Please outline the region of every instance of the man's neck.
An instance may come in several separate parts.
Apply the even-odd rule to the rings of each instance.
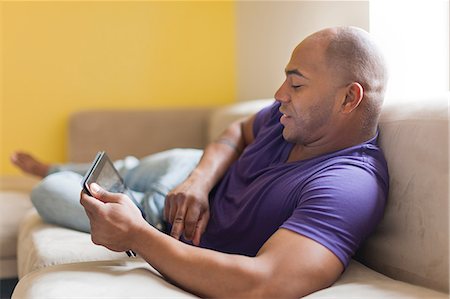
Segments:
[[[357,136],[354,134],[348,134],[347,137],[334,138],[334,142],[329,142],[317,143],[306,145],[300,144],[296,144],[293,146],[286,162],[291,162],[305,160],[309,159],[323,155],[340,150],[354,146],[360,144],[369,140],[375,136],[378,128],[375,128],[369,132],[363,133]]]

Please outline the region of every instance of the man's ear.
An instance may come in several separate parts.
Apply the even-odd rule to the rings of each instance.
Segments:
[[[345,113],[350,113],[359,106],[363,98],[364,94],[364,90],[361,84],[357,82],[354,82],[346,86],[346,91],[345,98],[342,104],[342,111]]]

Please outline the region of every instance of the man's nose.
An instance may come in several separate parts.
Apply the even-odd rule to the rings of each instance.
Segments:
[[[289,97],[286,91],[286,81],[283,82],[283,83],[276,92],[274,96],[277,101],[282,102],[287,102],[289,99]]]

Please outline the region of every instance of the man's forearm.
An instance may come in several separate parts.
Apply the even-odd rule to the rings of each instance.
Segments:
[[[163,275],[174,283],[191,292],[203,297],[255,297],[255,292],[262,292],[261,288],[266,286],[264,278],[268,278],[271,276],[262,270],[258,270],[257,264],[257,258],[253,258],[239,255],[231,255],[188,245],[181,242],[159,232],[149,226],[141,228],[137,235],[138,240],[134,242],[132,249],[136,252]]]
[[[208,191],[212,189],[215,185],[222,177],[231,164],[238,158],[247,144],[242,130],[242,122],[234,122],[227,130],[222,133],[220,137],[207,146],[201,159],[198,165],[191,175],[194,178],[201,179],[207,187]]]

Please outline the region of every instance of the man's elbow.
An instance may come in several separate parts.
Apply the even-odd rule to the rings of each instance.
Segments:
[[[255,282],[252,289],[247,291],[249,292],[243,296],[237,296],[235,297],[258,298],[299,298],[328,287],[332,285],[338,279],[340,275],[336,273],[332,273],[324,269],[324,270],[313,273],[305,274],[301,277],[294,275],[288,275],[286,276],[279,273],[282,271],[271,271],[271,273],[267,273],[259,276],[258,281]]]

